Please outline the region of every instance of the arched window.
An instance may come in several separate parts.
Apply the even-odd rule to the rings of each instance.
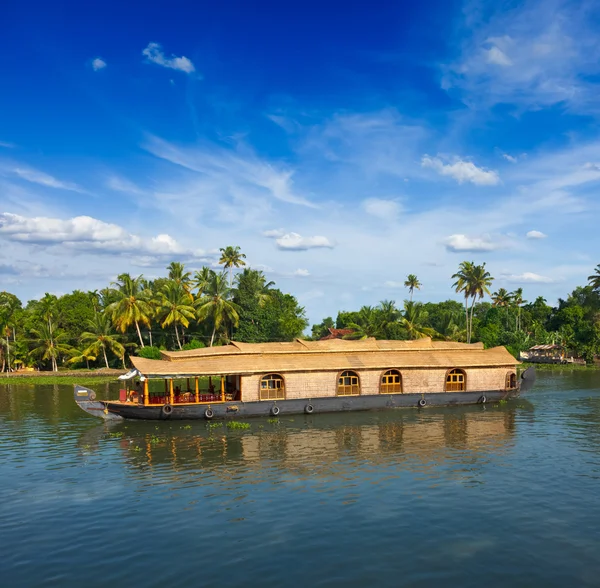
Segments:
[[[445,391],[448,392],[458,392],[466,390],[466,375],[464,371],[460,369],[453,369],[448,371],[446,376]]]
[[[339,396],[343,396],[360,395],[360,384],[358,375],[352,371],[344,371],[339,377],[338,381],[337,394]]]
[[[285,385],[283,377],[277,374],[269,374],[262,377],[260,383],[260,400],[285,400]]]
[[[508,389],[514,389],[517,387],[517,383],[516,374],[513,372],[508,372],[506,375],[506,379],[505,388]]]
[[[402,393],[402,378],[400,372],[397,370],[387,370],[383,375],[381,380],[380,391],[381,394],[389,394]]]

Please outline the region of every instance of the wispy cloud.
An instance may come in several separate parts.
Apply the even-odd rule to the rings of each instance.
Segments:
[[[511,274],[500,276],[504,279],[509,282],[517,284],[546,283],[553,283],[555,280],[552,278],[531,272],[525,272],[521,274]]]
[[[497,172],[478,167],[470,161],[461,160],[457,158],[451,163],[445,164],[440,157],[432,157],[425,155],[421,161],[422,168],[430,168],[436,171],[441,175],[450,177],[454,179],[460,184],[468,182],[478,185],[495,185],[499,183],[500,179]]]
[[[0,174],[15,176],[25,181],[51,188],[67,190],[81,193],[85,193],[84,189],[74,183],[62,181],[46,173],[21,164],[6,163],[0,166]]]
[[[401,206],[397,201],[378,198],[368,198],[361,203],[366,213],[379,219],[392,221],[397,218],[401,210]]]
[[[279,238],[283,237],[286,233],[287,232],[283,229],[269,229],[271,230],[266,230],[262,232],[262,236],[269,238]]]
[[[532,231],[527,232],[526,237],[531,240],[536,240],[543,239],[547,237],[547,235],[539,231],[535,230],[530,230]]]
[[[0,141],[0,147],[10,149],[12,149],[16,147],[17,146],[12,143],[7,142],[3,141]]]
[[[317,205],[295,192],[293,179],[294,170],[262,159],[245,146],[240,146],[236,149],[230,149],[214,144],[208,144],[186,147],[179,147],[151,135],[143,145],[145,149],[157,157],[200,174],[198,180],[204,184],[219,185],[221,189],[221,194],[226,193],[240,195],[244,193],[253,196],[267,195],[282,202],[316,208]]]
[[[291,232],[284,235],[276,240],[277,247],[282,250],[291,251],[295,251],[306,250],[316,248],[333,248],[334,246],[327,237],[321,236],[302,237],[300,234]]]
[[[443,242],[447,250],[453,252],[489,252],[504,248],[508,245],[505,241],[494,241],[488,236],[476,237],[472,237],[462,234],[455,234],[446,238]]]
[[[520,108],[533,109],[563,103],[580,110],[596,110],[597,77],[600,72],[600,45],[595,24],[599,14],[598,3],[586,0],[527,0],[509,7],[503,2],[492,4],[482,11],[480,3],[471,2],[466,6],[464,23],[456,34],[460,41],[459,58],[446,67],[441,86],[448,90],[460,92],[467,104],[484,107],[500,103],[514,104]]]
[[[507,153],[503,153],[502,156],[505,159],[511,163],[516,163],[518,162],[518,158]]]
[[[178,57],[174,55],[170,57],[166,57],[159,43],[149,43],[142,53],[148,60],[150,62],[161,66],[167,68],[181,71],[189,74],[195,72],[195,67],[191,60],[184,56]]]
[[[99,57],[96,58],[91,61],[91,66],[94,71],[98,71],[103,69],[107,67],[107,63],[102,59]]]

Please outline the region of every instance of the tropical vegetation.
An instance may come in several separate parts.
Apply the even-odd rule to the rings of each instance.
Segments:
[[[304,309],[293,295],[283,292],[260,271],[247,267],[239,247],[221,248],[221,270],[208,267],[192,269],[179,262],[171,262],[166,269],[166,276],[152,280],[124,273],[105,289],[86,292],[78,290],[61,296],[50,294],[23,304],[14,294],[0,291],[0,370],[5,372],[27,367],[56,372],[60,369],[123,367],[128,365],[128,356],[135,354],[150,358],[160,358],[160,349],[186,349],[225,344],[232,340],[247,342],[290,341],[305,335],[308,323]],[[391,299],[349,311],[343,310],[311,327],[310,338],[319,340],[339,328],[346,338],[417,339],[425,336],[448,341],[481,342],[487,347],[505,345],[514,355],[536,344],[560,344],[591,363],[600,353],[600,264],[588,279],[588,284],[577,288],[553,307],[542,296],[529,303],[522,288],[509,291],[504,288],[493,289],[494,279],[484,264],[462,261],[449,282],[462,301],[425,302],[413,300],[413,293],[423,287],[415,274],[409,274],[404,283],[410,298],[400,303]]]

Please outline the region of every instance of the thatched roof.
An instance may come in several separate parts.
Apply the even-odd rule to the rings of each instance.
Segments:
[[[136,357],[131,358],[134,365],[142,374],[150,376],[179,376],[237,374],[312,372],[371,369],[496,367],[500,366],[513,367],[519,363],[503,346],[485,350],[481,343],[470,344],[436,341],[425,338],[412,341],[386,341],[371,339],[352,341],[337,339],[322,341],[308,341],[297,339],[293,342],[265,343],[254,344],[235,342],[225,346],[176,352],[162,352],[163,360],[152,360]]]

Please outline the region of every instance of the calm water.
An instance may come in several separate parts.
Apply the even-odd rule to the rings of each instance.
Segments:
[[[284,418],[276,422],[253,420],[249,430],[233,430],[200,422],[187,424],[125,422],[106,426],[75,407],[70,386],[0,387],[0,581],[3,586],[261,586],[482,586],[598,586],[600,582],[600,372],[540,373],[537,388],[526,397],[501,406],[438,409]],[[99,395],[116,395],[116,389],[98,385]]]

